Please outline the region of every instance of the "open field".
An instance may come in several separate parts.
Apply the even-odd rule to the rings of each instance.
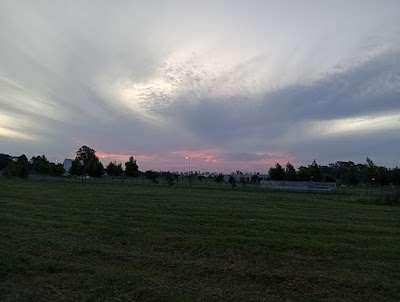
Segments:
[[[400,301],[400,207],[368,204],[360,201],[361,196],[349,194],[276,192],[219,187],[168,187],[126,182],[116,183],[44,182],[9,180],[0,177],[0,301],[127,301],[142,300],[175,301],[199,300],[208,301],[256,300],[279,301]]]

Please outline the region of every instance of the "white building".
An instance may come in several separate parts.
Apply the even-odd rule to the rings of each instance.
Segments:
[[[70,170],[72,166],[72,162],[75,160],[71,159],[66,159],[68,158],[64,159],[63,165],[64,169],[65,173],[64,171],[64,176],[66,176],[70,175]],[[80,162],[83,166],[83,160],[80,160]]]
[[[70,172],[69,172],[72,166],[72,164],[73,160],[71,159],[64,159],[63,166],[65,173],[64,171],[64,176],[66,176],[70,175]]]
[[[243,182],[248,183],[252,183],[252,177],[253,179],[256,175],[257,177],[257,182],[260,181],[267,180],[268,178],[268,174],[264,174],[246,173],[239,174],[235,173],[230,173],[232,174],[228,174],[224,175],[224,181],[227,182],[228,182],[231,176],[234,177],[236,182],[238,183]]]

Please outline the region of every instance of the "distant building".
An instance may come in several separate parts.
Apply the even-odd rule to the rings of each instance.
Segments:
[[[70,175],[70,168],[71,170],[73,160],[71,159],[64,159],[63,165],[64,171],[65,171],[64,176],[66,176]]]
[[[240,174],[234,173],[230,173],[232,174],[225,174],[224,177],[224,181],[227,182],[229,181],[230,177],[232,177],[234,178],[236,182],[240,182],[251,183],[255,180],[254,177],[257,176],[257,182],[265,180],[269,179],[268,178],[268,174],[264,174],[248,173],[238,173]]]
[[[70,170],[72,166],[72,162],[74,161],[73,159],[69,159],[65,158],[63,163],[63,167],[65,171],[64,176],[66,176],[70,175]],[[80,160],[80,162],[83,166],[83,160]]]

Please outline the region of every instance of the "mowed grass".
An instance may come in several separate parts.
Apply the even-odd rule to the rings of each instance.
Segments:
[[[135,301],[139,300],[172,301],[233,301],[244,300],[269,301],[400,301],[400,207],[380,206],[360,203],[357,196],[339,194],[272,192],[254,190],[150,186],[125,183],[34,182],[0,179],[0,301]]]

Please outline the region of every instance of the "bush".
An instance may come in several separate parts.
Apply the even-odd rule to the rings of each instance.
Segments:
[[[175,178],[173,174],[168,172],[165,175],[165,179],[168,186],[173,186],[175,183]]]
[[[378,204],[393,205],[400,205],[400,190],[395,190],[395,191],[388,194],[386,194],[380,198],[380,203]]]

